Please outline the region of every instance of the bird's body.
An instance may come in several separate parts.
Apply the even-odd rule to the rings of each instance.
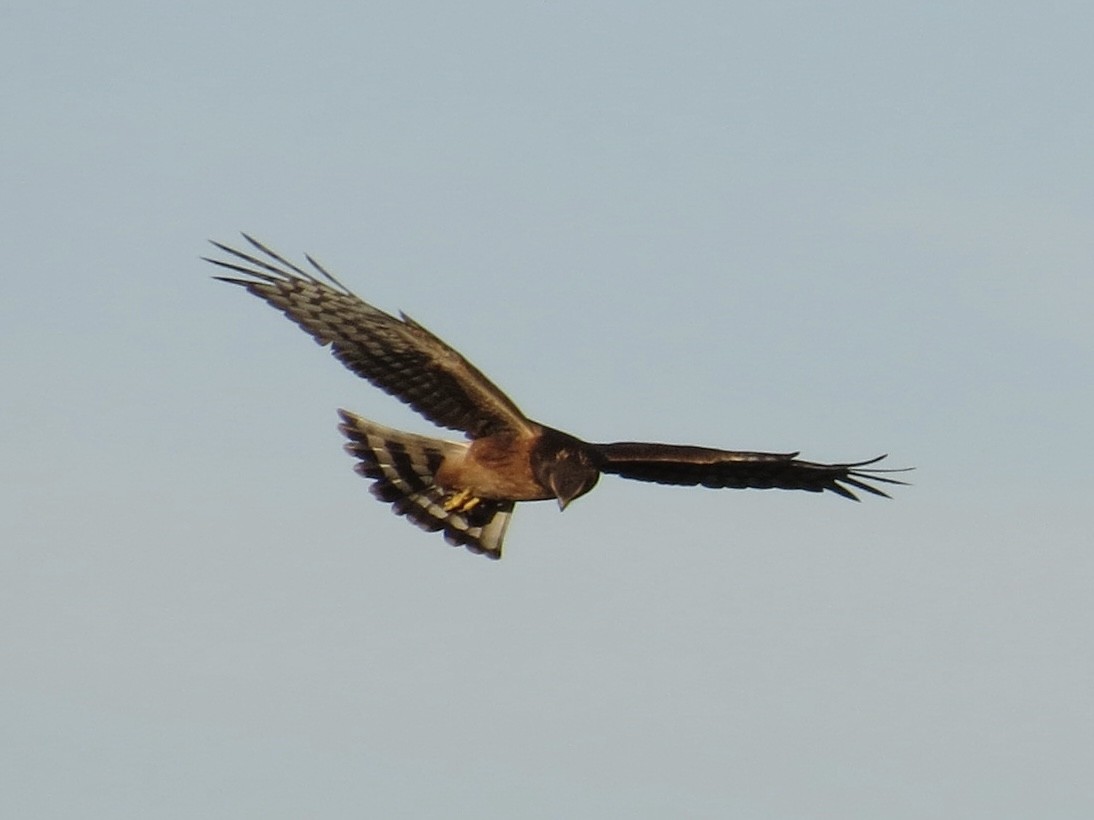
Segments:
[[[494,500],[516,500],[521,501],[546,500],[554,495],[538,481],[532,468],[533,458],[532,451],[536,438],[518,436],[504,432],[473,440],[466,449],[446,460],[434,476],[439,485],[455,492],[466,489],[475,497]]]
[[[360,300],[308,256],[319,277],[295,265],[244,234],[259,256],[213,242],[236,260],[207,260],[250,278],[217,277],[243,287],[283,312],[354,372],[403,401],[437,425],[464,432],[470,441],[450,441],[394,430],[343,410],[341,428],[359,474],[373,481],[372,494],[424,529],[444,532],[446,541],[498,559],[505,533],[516,502],[557,499],[562,508],[593,488],[602,472],[657,483],[726,488],[774,488],[831,491],[855,500],[851,487],[885,497],[885,492],[865,481],[903,484],[868,467],[884,456],[857,463],[822,464],[797,460],[797,453],[777,454],[634,442],[593,444],[531,420],[499,389],[460,354],[407,315],[392,316]]]

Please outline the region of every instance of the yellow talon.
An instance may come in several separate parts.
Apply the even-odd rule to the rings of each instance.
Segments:
[[[480,498],[475,497],[470,489],[463,489],[446,500],[443,505],[445,511],[450,513],[454,511],[464,513],[469,512],[481,502]]]

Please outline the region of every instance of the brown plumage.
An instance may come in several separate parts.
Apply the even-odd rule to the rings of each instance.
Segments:
[[[561,508],[593,488],[602,472],[656,483],[724,488],[772,488],[829,491],[857,500],[852,488],[888,498],[887,493],[867,482],[905,483],[880,474],[897,471],[869,467],[885,456],[859,462],[826,464],[797,460],[798,453],[774,454],[648,443],[591,444],[528,419],[508,397],[454,349],[405,314],[395,317],[360,300],[309,256],[314,273],[296,265],[244,234],[257,255],[212,242],[232,258],[206,260],[247,277],[219,276],[215,278],[241,286],[281,311],[358,375],[402,401],[438,426],[464,432],[470,441],[446,441],[387,428],[341,409],[341,430],[348,440],[346,450],[357,459],[356,472],[373,481],[371,493],[425,530],[442,531],[448,542],[499,559],[506,529],[517,501],[557,499]]]

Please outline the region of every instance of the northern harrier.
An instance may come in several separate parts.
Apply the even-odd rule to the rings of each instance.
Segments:
[[[407,404],[436,425],[464,432],[470,441],[450,441],[394,430],[340,409],[347,451],[358,460],[355,471],[372,482],[371,493],[423,529],[443,532],[447,542],[498,559],[506,529],[517,501],[556,499],[561,509],[593,488],[602,472],[656,483],[724,488],[774,488],[833,492],[857,501],[850,487],[888,498],[884,491],[866,482],[905,483],[879,474],[894,471],[869,468],[885,456],[859,462],[826,464],[797,460],[798,453],[775,454],[649,443],[592,444],[528,419],[508,397],[454,349],[404,313],[395,317],[360,300],[311,257],[305,257],[320,277],[296,265],[244,234],[254,251],[250,254],[213,241],[234,260],[206,260],[249,277],[215,277],[242,287],[284,313],[352,371]]]

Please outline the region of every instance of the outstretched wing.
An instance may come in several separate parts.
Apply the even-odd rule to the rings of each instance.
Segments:
[[[359,299],[309,256],[307,260],[322,279],[295,265],[247,235],[242,235],[260,255],[253,255],[213,241],[213,245],[235,258],[231,260],[206,258],[211,263],[251,277],[246,279],[229,276],[215,278],[241,286],[272,305],[305,330],[321,345],[330,345],[334,356],[355,373],[404,402],[437,425],[466,432],[472,439],[507,430],[531,435],[535,429],[515,404],[479,371],[451,347],[405,314],[395,317]]]
[[[895,484],[907,483],[879,474],[901,471],[867,468],[886,457],[880,456],[863,462],[836,464],[824,464],[798,460],[797,453],[782,454],[730,451],[700,447],[643,443],[591,444],[599,459],[598,466],[602,472],[616,474],[626,478],[665,484],[700,486],[712,488],[771,488],[804,490],[814,492],[831,491],[853,500],[859,500],[850,487],[879,496],[890,497],[882,490],[867,481]]]

